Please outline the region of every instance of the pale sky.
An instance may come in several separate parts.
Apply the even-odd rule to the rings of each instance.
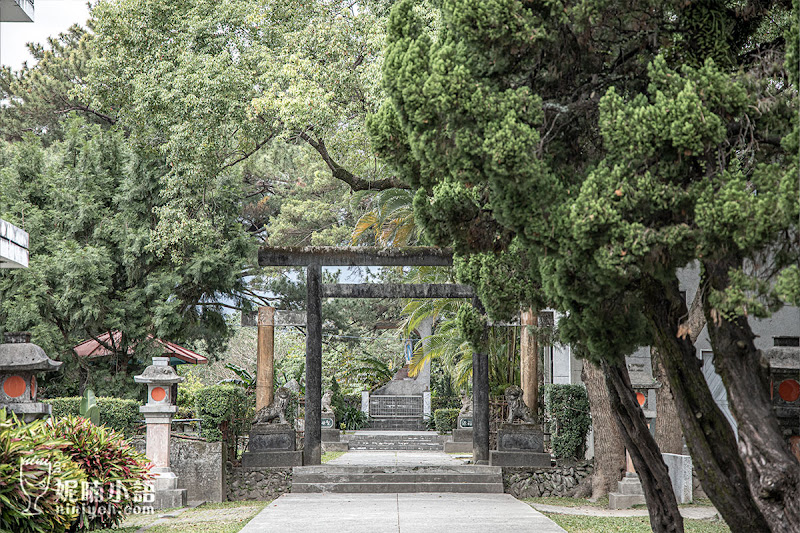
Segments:
[[[54,36],[65,31],[72,25],[76,23],[83,25],[88,17],[88,6],[86,0],[34,0],[34,23],[28,23],[10,22],[0,23],[0,63],[11,67],[15,70],[21,68],[23,62],[33,60],[26,47],[27,42],[36,42],[45,43],[48,36]]]

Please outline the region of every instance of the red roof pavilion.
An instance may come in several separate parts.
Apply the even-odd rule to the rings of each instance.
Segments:
[[[98,340],[90,339],[85,341],[72,348],[77,356],[91,358],[111,355],[113,352],[106,347],[106,345],[117,345],[120,343],[122,334],[118,331],[104,333],[96,338]],[[147,338],[162,345],[164,351],[162,355],[177,359],[174,364],[205,364],[209,362],[207,358],[195,352],[171,342],[155,338],[151,334]],[[128,350],[129,354],[133,352],[133,347],[129,345]]]

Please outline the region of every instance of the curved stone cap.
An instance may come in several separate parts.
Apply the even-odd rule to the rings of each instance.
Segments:
[[[30,343],[5,343],[0,345],[0,371],[55,371],[59,369],[62,363],[49,358],[40,346]]]
[[[182,382],[184,378],[179,376],[171,366],[165,365],[150,365],[144,370],[142,374],[138,376],[134,376],[134,381],[137,383],[158,383],[169,384]]]

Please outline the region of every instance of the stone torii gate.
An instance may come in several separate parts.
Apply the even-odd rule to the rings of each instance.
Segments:
[[[433,247],[380,248],[374,247],[263,247],[259,251],[258,260],[260,266],[286,266],[305,267],[307,272],[306,395],[303,463],[308,466],[321,464],[322,326],[321,305],[322,298],[471,298],[475,306],[481,307],[470,286],[455,284],[322,284],[322,266],[452,266],[453,260],[452,251]],[[475,462],[486,463],[489,458],[489,410],[488,353],[473,353],[473,457]]]

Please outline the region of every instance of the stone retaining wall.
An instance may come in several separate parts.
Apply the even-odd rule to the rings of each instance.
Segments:
[[[225,501],[226,496],[225,469],[225,448],[222,442],[208,442],[201,439],[180,437],[173,435],[170,440],[170,468],[178,478],[178,488],[187,489],[187,501],[196,501],[219,502]],[[144,436],[135,436],[128,441],[141,453],[145,452],[146,445]]]
[[[545,468],[503,467],[503,478],[504,492],[510,494],[516,498],[551,497],[572,497],[581,481],[592,474],[593,468],[592,463],[580,463],[570,466],[565,466]]]
[[[232,501],[250,500],[267,501],[274,500],[283,494],[291,492],[292,478],[292,468],[270,468],[248,469],[241,467],[235,467],[228,463],[227,488],[227,500]]]

